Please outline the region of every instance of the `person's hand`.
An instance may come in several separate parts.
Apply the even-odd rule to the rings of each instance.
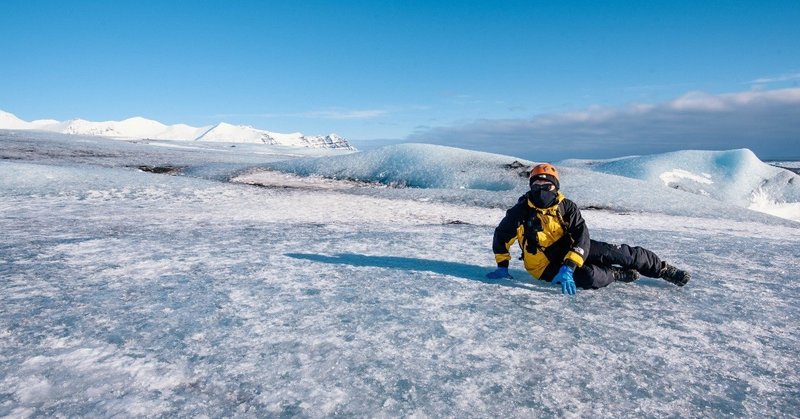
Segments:
[[[509,273],[508,268],[504,267],[499,267],[494,271],[490,272],[486,274],[486,277],[490,279],[513,279],[513,278]]]
[[[573,278],[573,274],[574,270],[566,265],[562,265],[560,269],[556,275],[551,282],[553,284],[561,283],[562,294],[576,295],[576,286]]]

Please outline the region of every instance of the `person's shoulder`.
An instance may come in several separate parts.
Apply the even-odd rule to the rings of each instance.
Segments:
[[[566,197],[565,197],[561,200],[560,205],[566,211],[579,211],[578,206],[575,202],[570,199]]]
[[[528,199],[526,194],[525,194],[521,196],[520,196],[515,204],[510,208],[507,211],[515,213],[527,211],[529,206],[528,205]]]

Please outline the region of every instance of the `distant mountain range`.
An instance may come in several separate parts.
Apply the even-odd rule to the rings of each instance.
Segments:
[[[323,136],[309,136],[298,133],[285,134],[272,132],[244,125],[234,125],[222,122],[215,125],[200,127],[194,127],[184,124],[166,125],[156,121],[138,117],[129,118],[122,121],[93,122],[81,119],[72,119],[65,122],[47,119],[28,122],[20,119],[11,113],[0,111],[0,129],[31,130],[40,130],[68,134],[100,136],[115,138],[123,138],[223,142],[263,144],[318,148],[355,149],[347,140],[335,134]]]

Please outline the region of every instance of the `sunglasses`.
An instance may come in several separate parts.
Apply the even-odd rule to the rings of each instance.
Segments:
[[[555,189],[555,185],[549,182],[544,182],[540,183],[536,182],[534,182],[530,184],[530,189],[533,190],[539,190],[544,191],[551,190]]]

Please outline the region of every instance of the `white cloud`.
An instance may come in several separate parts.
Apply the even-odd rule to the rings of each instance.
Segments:
[[[762,84],[783,82],[800,80],[800,72],[795,73],[791,73],[775,76],[765,77],[756,79],[748,82],[747,84]]]
[[[722,111],[726,109],[728,104],[724,98],[720,96],[715,96],[702,92],[690,92],[666,104],[671,108],[680,111]]]
[[[764,159],[800,159],[800,88],[764,91],[750,91],[718,95],[699,92],[690,92],[669,102],[657,104],[636,104],[620,108],[594,107],[578,112],[543,115],[527,118],[496,120],[479,120],[457,126],[420,129],[408,138],[413,141],[442,144],[513,155],[536,160],[552,160],[566,158],[604,158],[624,155],[657,153],[682,149],[720,149],[749,148]]]

